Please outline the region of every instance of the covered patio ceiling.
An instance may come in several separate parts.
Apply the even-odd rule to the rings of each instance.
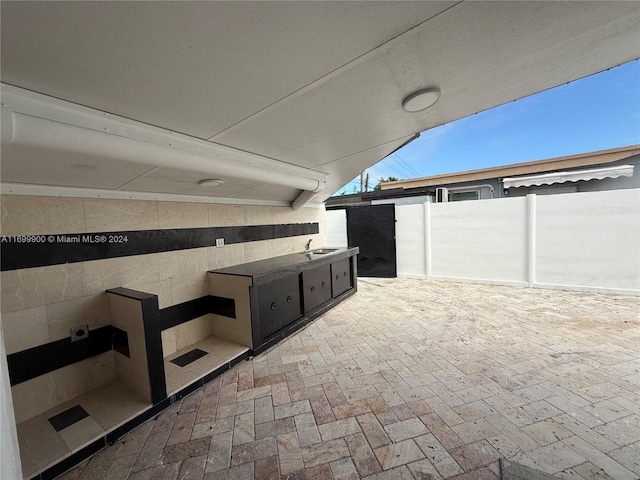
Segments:
[[[326,199],[348,181],[425,130],[621,64],[640,57],[640,2],[22,2],[1,2],[2,141],[2,186],[5,193],[174,199],[301,206]],[[404,113],[401,101],[415,91],[429,87],[439,87],[442,96],[432,108],[418,113]],[[206,178],[222,178],[223,185],[204,189],[197,184]]]

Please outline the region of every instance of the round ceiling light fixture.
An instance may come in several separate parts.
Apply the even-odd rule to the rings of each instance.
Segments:
[[[212,187],[221,185],[224,183],[222,179],[204,179],[200,181],[199,180],[199,185],[203,187]]]
[[[413,113],[422,111],[434,105],[440,97],[440,89],[433,87],[414,92],[403,100],[402,105],[403,110],[408,113]]]

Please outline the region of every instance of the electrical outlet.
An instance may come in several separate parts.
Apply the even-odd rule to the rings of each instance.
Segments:
[[[86,325],[82,325],[72,328],[71,331],[71,341],[73,342],[84,339],[88,338],[89,334],[89,331],[88,324],[84,324]]]
[[[217,238],[216,241],[216,247],[223,247],[224,245],[224,238]]]

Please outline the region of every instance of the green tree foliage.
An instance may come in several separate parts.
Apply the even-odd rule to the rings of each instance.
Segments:
[[[399,179],[395,177],[391,176],[387,178],[381,178],[377,185],[375,186],[373,190],[376,191],[382,190],[381,189],[381,185],[383,182],[387,182],[398,181]]]

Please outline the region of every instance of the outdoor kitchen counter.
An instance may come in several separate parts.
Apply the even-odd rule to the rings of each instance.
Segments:
[[[323,254],[315,254],[313,249],[309,252],[300,252],[261,260],[209,271],[210,273],[249,277],[253,279],[253,286],[269,283],[292,274],[315,268],[319,266],[332,263],[339,260],[357,255],[359,252],[359,247],[343,247],[345,248],[330,249],[334,252]],[[315,250],[329,250],[323,248]]]
[[[326,248],[296,253],[214,270],[208,272],[210,296],[232,300],[235,305],[233,319],[214,314],[213,335],[251,347],[254,355],[263,351],[301,328],[357,291],[357,258],[359,247],[330,249]]]

